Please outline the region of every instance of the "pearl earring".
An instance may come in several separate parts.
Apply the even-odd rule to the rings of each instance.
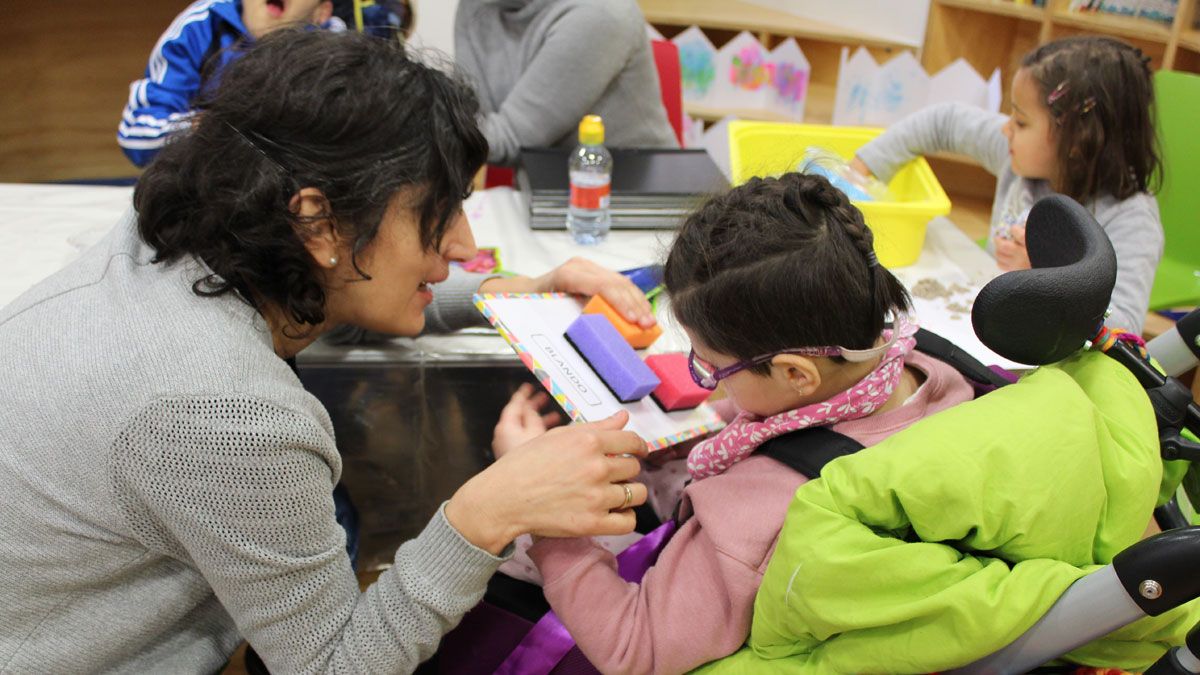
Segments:
[[[329,260],[329,265],[332,267],[337,265],[338,263],[338,258],[335,256],[331,256]]]

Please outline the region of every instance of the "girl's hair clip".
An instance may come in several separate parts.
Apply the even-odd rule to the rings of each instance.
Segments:
[[[1087,114],[1096,106],[1096,101],[1095,97],[1089,97],[1084,100],[1080,107],[1080,115],[1082,116]]]
[[[1051,106],[1063,96],[1067,92],[1068,86],[1068,82],[1064,81],[1058,84],[1046,97],[1046,102],[1047,106]]]

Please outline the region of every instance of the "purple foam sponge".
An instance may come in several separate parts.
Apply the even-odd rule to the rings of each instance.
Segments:
[[[711,396],[713,392],[696,385],[690,374],[687,354],[679,353],[664,353],[646,357],[645,364],[660,378],[661,383],[651,394],[665,411],[685,410],[697,407]]]
[[[620,401],[629,402],[640,400],[660,385],[660,380],[642,360],[607,318],[599,314],[583,314],[568,327],[565,336]]]

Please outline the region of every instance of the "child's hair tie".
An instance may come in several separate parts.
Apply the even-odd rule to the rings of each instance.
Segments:
[[[1047,106],[1051,106],[1063,96],[1068,91],[1068,84],[1065,80],[1059,83],[1046,97],[1046,102]]]
[[[866,253],[865,257],[867,264],[869,268],[873,268],[878,267],[879,264],[877,258],[873,249]]]

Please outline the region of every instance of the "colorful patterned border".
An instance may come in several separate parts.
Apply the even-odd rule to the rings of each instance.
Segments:
[[[501,294],[474,294],[473,301],[475,306],[516,352],[523,365],[532,372],[538,381],[551,395],[573,421],[584,421],[577,407],[567,399],[561,388],[551,380],[548,373],[521,342],[485,303],[488,299],[541,298],[563,298],[571,296],[563,293],[544,293],[540,294],[522,293],[503,293]]]
[[[567,399],[564,392],[550,377],[548,373],[521,342],[495,314],[485,301],[493,299],[541,298],[565,298],[570,296],[564,293],[504,293],[500,294],[474,294],[473,299],[474,305],[489,322],[512,347],[525,367],[530,370],[538,381],[551,395],[574,422],[585,422],[577,407]],[[704,425],[679,433],[647,441],[650,451],[660,450],[675,444],[716,431],[724,427],[723,423]]]
[[[705,435],[720,430],[726,425],[722,422],[717,424],[707,425],[703,425],[678,434],[674,434],[656,439],[647,442],[650,451],[660,450],[678,443]]]

